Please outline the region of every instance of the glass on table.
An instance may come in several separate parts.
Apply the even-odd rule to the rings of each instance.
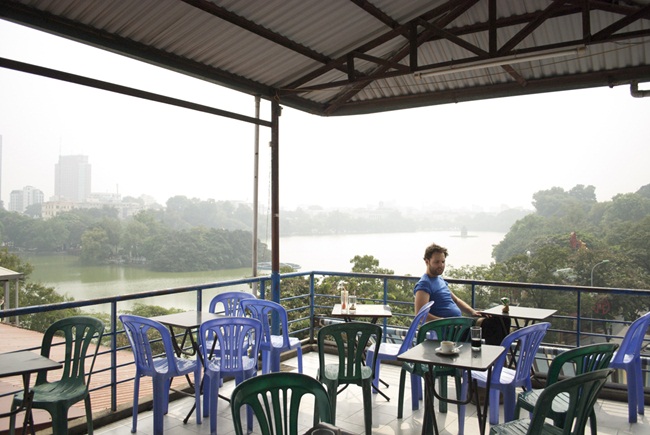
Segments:
[[[356,311],[357,300],[357,296],[355,295],[349,295],[348,298],[348,305],[349,311],[354,312]]]
[[[470,333],[471,345],[472,351],[480,351],[481,349],[482,337],[482,330],[480,326],[472,326],[470,329]]]

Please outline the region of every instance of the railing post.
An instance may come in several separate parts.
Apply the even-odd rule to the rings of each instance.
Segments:
[[[111,311],[110,315],[111,321],[111,371],[110,369],[111,377],[111,411],[115,412],[117,409],[117,342],[116,334],[117,328],[117,300],[110,303]]]
[[[309,303],[310,309],[310,330],[309,335],[311,344],[315,341],[314,334],[314,307],[315,303],[314,286],[314,275],[313,271],[310,275],[310,282],[309,289],[310,287],[309,295],[310,305]]]
[[[581,324],[581,293],[582,293],[580,289],[577,289],[577,299],[576,324],[577,330],[576,343],[576,347],[580,347]]]
[[[384,283],[383,287],[384,291],[383,300],[383,304],[386,305],[388,304],[387,293],[388,295],[388,278],[384,277],[383,281]],[[382,341],[386,343],[386,334],[388,322],[386,317],[384,317],[382,321],[383,325]]]
[[[476,284],[473,282],[471,285],[471,307],[475,309],[476,309],[475,302],[476,304],[476,293],[475,289]]]

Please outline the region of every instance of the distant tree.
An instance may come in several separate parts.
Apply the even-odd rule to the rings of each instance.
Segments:
[[[18,307],[45,305],[73,300],[74,299],[58,294],[53,287],[46,287],[41,284],[33,283],[29,281],[29,276],[33,270],[33,266],[28,262],[23,261],[18,255],[9,252],[5,247],[0,250],[0,266],[23,274],[24,276],[20,281],[18,301],[14,300],[14,292],[10,292],[9,306],[14,307]],[[43,312],[35,314],[20,316],[20,323],[23,328],[44,332],[50,324],[57,320],[80,313],[77,309],[62,310]]]
[[[648,184],[643,186],[636,192],[636,193],[642,196],[642,197],[650,199],[650,184]]]
[[[24,214],[32,218],[40,218],[42,215],[42,203],[36,203],[30,205],[26,207]]]
[[[638,221],[650,215],[650,198],[646,198],[641,195],[632,193],[620,194],[615,196],[603,215],[603,217],[601,225],[610,226],[623,222]]]
[[[109,237],[105,229],[101,227],[95,227],[84,232],[81,242],[82,244],[81,255],[80,257],[83,262],[88,263],[99,263],[104,262],[110,258],[111,252],[111,246],[109,241]]]

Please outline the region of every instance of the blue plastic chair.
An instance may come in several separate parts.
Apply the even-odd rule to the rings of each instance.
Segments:
[[[281,353],[295,349],[297,351],[298,367],[298,372],[303,374],[302,345],[299,338],[289,336],[288,317],[286,309],[278,303],[267,300],[252,298],[240,300],[241,308],[244,313],[249,312],[252,317],[258,319],[262,325],[263,334],[259,349],[262,353],[262,373],[280,372],[280,359]],[[280,329],[279,334],[273,334],[272,327],[272,322],[275,317],[278,321]]]
[[[48,372],[39,372],[33,388],[32,409],[45,409],[51,415],[53,435],[68,435],[68,411],[72,405],[83,400],[85,405],[86,421],[88,434],[93,434],[93,426],[91,400],[88,387],[104,328],[103,322],[98,319],[87,316],[73,316],[56,321],[48,327],[42,339],[41,356],[50,357],[52,348],[56,346],[56,338],[64,337],[65,356],[62,369],[49,376],[58,378],[48,380]],[[22,391],[14,396],[11,407],[12,411],[20,407],[24,399]],[[10,419],[10,434],[14,433],[16,414],[11,414]],[[90,369],[85,372],[88,363]]]
[[[628,404],[628,420],[631,424],[637,422],[637,413],[643,415],[644,413],[644,398],[643,379],[641,367],[641,351],[644,346],[644,341],[646,333],[650,325],[650,311],[636,320],[631,324],[622,341],[619,348],[613,357],[609,367],[617,369],[624,370],[627,376]]]
[[[194,373],[196,416],[196,424],[201,424],[200,386],[201,380],[201,365],[198,359],[179,358],[175,353],[171,333],[165,326],[158,322],[144,317],[133,315],[119,315],[133,351],[136,367],[134,386],[132,433],[137,432],[137,420],[140,377],[149,375],[152,379],[153,396],[154,435],[162,435],[164,431],[163,418],[168,409],[169,393],[172,378]],[[162,343],[165,355],[157,356],[152,348],[152,341]]]
[[[241,300],[248,299],[255,299],[256,297],[251,293],[240,291],[231,291],[220,293],[214,296],[209,305],[209,312],[214,313],[221,313],[230,316],[236,316],[238,317],[243,315],[240,304]]]
[[[425,322],[431,306],[434,304],[434,301],[430,301],[422,307],[413,319],[411,324],[401,344],[382,342],[377,353],[376,360],[375,376],[373,380],[373,393],[376,393],[376,389],[379,387],[380,367],[382,361],[397,361],[397,356],[412,347],[415,343],[415,338],[417,330],[421,324]],[[412,383],[411,387],[412,393],[412,398],[417,398],[415,401],[417,407],[417,403],[422,397],[422,387],[419,377],[418,382]],[[371,347],[367,352],[367,360],[371,367],[375,364],[375,356],[374,351]],[[399,386],[403,389],[403,384]]]
[[[256,297],[250,293],[242,291],[227,291],[215,295],[210,302],[209,307],[209,312],[214,313],[223,314],[227,316],[241,317],[243,314],[240,303],[243,299],[255,299]],[[203,416],[208,418],[209,406],[209,399],[211,396],[209,393],[209,385],[206,385],[204,392],[204,401]],[[207,339],[209,347],[213,346],[210,338]]]
[[[489,421],[492,426],[499,423],[500,394],[504,395],[504,421],[508,422],[514,419],[517,396],[516,387],[523,387],[526,391],[532,390],[531,371],[539,347],[551,324],[547,322],[543,322],[523,327],[511,333],[505,337],[501,344],[507,350],[496,361],[493,367],[489,395]],[[487,372],[479,372],[473,371],[472,376],[477,382],[479,387],[486,388],[487,384]],[[509,351],[515,344],[517,353],[515,369],[507,368],[508,363]]]
[[[261,323],[258,319],[243,317],[225,317],[209,320],[200,326],[198,340],[204,364],[204,375],[208,382],[204,384],[204,406],[209,407],[210,427],[210,434],[216,434],[217,428],[217,407],[219,387],[224,377],[234,377],[236,385],[257,375],[259,346],[261,341],[262,327]],[[249,408],[247,418],[249,434],[253,429],[253,414]]]

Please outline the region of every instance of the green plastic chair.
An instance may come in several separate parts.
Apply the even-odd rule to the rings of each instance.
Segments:
[[[580,375],[585,373],[608,368],[614,353],[619,345],[615,343],[603,343],[599,344],[588,345],[564,351],[555,357],[551,363],[547,375],[546,388],[558,381],[564,369],[572,369],[574,375]],[[535,406],[543,389],[534,389],[529,391],[519,392],[517,400],[514,415],[515,420],[519,418],[521,408],[532,413]],[[552,408],[549,412],[549,417],[553,419],[554,425],[558,427],[564,427],[566,415],[569,404],[565,395],[561,395],[556,398]],[[597,422],[593,409],[590,421],[592,435],[597,435]]]
[[[242,407],[247,405],[251,407],[256,418],[262,435],[298,435],[298,424],[300,412],[304,415],[314,415],[314,426],[320,421],[331,424],[331,414],[329,397],[323,385],[314,378],[303,374],[291,372],[277,372],[258,376],[247,380],[236,386],[231,395],[231,410],[236,435],[244,435],[242,420]],[[303,399],[311,396],[314,400],[314,408],[306,411]]]
[[[52,347],[57,344],[53,342],[55,337],[64,337],[65,358],[62,371],[44,372],[38,373],[33,390],[34,394],[32,408],[37,409],[44,409],[51,414],[53,435],[68,435],[68,410],[74,404],[84,399],[85,404],[87,434],[93,434],[93,426],[91,402],[88,387],[104,328],[103,322],[96,318],[85,316],[73,316],[56,321],[47,329],[43,337],[41,349],[41,355],[49,358]],[[22,406],[23,393],[19,393],[14,396],[12,403],[12,410]],[[53,381],[47,381],[48,373],[60,374],[60,379]],[[87,358],[91,358],[87,378],[86,373]],[[10,419],[10,427],[14,427],[15,414]]]
[[[561,435],[583,435],[587,420],[590,416],[599,394],[613,369],[603,369],[585,373],[559,381],[545,388],[539,396],[532,413],[532,418],[519,419],[491,426],[490,435]],[[568,404],[563,429],[545,421],[552,418],[552,409],[558,396],[564,396]]]
[[[419,344],[435,333],[436,339],[441,341],[446,340],[458,342],[467,338],[470,327],[474,325],[475,319],[467,317],[454,317],[439,319],[426,323],[419,328],[416,340]],[[397,418],[403,418],[403,411],[405,380],[407,372],[411,374],[411,389],[417,383],[421,383],[421,379],[428,370],[428,366],[419,364],[407,363],[403,363],[400,375]],[[442,367],[436,367],[435,372],[436,378],[440,379],[439,386],[441,397],[447,397],[447,377],[454,376],[456,380],[457,397],[460,397],[461,389],[461,374],[458,370]],[[439,412],[443,413],[447,413],[447,403],[443,401],[439,401]],[[416,410],[419,406],[418,401],[415,401],[415,395],[412,394],[412,409]],[[459,426],[464,424],[463,419],[459,419]]]
[[[372,384],[375,374],[375,363],[371,368],[365,364],[366,348],[371,346],[376,356],[380,346],[382,335],[382,328],[376,324],[360,322],[347,322],[328,325],[319,330],[317,338],[319,357],[319,367],[317,379],[326,386],[329,397],[332,416],[332,424],[335,424],[338,388],[340,384],[347,386],[351,384],[362,386],[365,431],[367,435],[372,435],[372,403],[371,396]],[[325,359],[326,348],[333,342],[338,356],[338,362],[334,364],[326,364]]]

